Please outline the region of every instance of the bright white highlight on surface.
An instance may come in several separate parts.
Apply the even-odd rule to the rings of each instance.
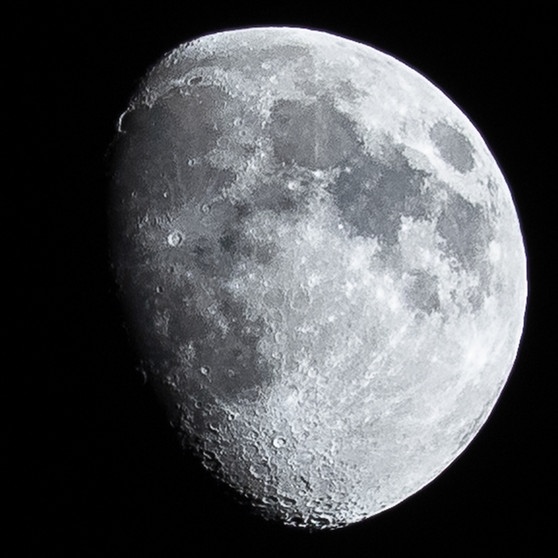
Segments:
[[[152,69],[119,122],[114,171],[113,234],[117,274],[149,374],[186,446],[199,454],[205,466],[230,485],[265,517],[307,528],[335,528],[369,517],[404,500],[437,476],[461,453],[488,417],[512,367],[521,335],[526,294],[526,270],[522,239],[509,190],[484,141],[466,117],[432,84],[397,60],[366,46],[321,32],[287,28],[259,28],[215,34],[177,48]]]

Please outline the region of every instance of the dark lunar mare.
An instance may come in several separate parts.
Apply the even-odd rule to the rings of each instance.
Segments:
[[[400,147],[392,145],[386,153],[375,157],[360,150],[347,164],[346,169],[342,171],[338,179],[330,188],[342,220],[352,235],[377,238],[382,246],[389,249],[397,245],[402,215],[418,219],[426,219],[432,216],[433,202],[430,193],[423,188],[427,173],[413,168],[403,153]]]
[[[301,167],[314,170],[334,167],[348,158],[359,146],[362,142],[358,138],[354,128],[354,123],[335,109],[332,102],[326,97],[322,97],[308,104],[292,100],[279,100],[273,105],[268,126],[268,132],[273,141],[275,156],[280,163],[290,164],[295,163]]]
[[[124,293],[123,302],[130,318],[127,322],[135,325],[134,338],[138,339],[145,360],[158,363],[153,375],[184,394],[196,393],[203,408],[215,395],[225,400],[254,395],[254,389],[270,381],[270,373],[256,347],[263,324],[246,318],[244,310],[221,286],[231,274],[239,256],[264,262],[273,256],[273,247],[246,239],[243,235],[242,222],[253,210],[219,198],[219,194],[234,181],[235,173],[206,165],[191,165],[192,158],[205,156],[216,144],[217,137],[211,117],[215,107],[204,106],[202,100],[175,95],[148,109],[140,107],[127,115],[122,124],[123,130],[113,148],[114,173],[113,184],[114,199],[109,205],[111,216],[114,260],[116,264],[117,279]],[[166,238],[184,207],[194,208],[195,218],[182,229],[176,246],[170,246]],[[225,317],[221,328],[200,306],[200,290],[204,290],[215,305],[215,315]],[[220,237],[214,238],[205,229],[203,220],[212,219],[217,226],[209,229],[224,231]],[[154,327],[145,329],[145,323],[152,323]]]
[[[145,335],[145,327],[136,332],[152,362],[164,363],[159,369],[173,370],[173,384],[184,393],[207,393],[206,384],[211,381],[211,392],[226,400],[257,394],[257,388],[272,382],[272,372],[256,347],[265,324],[248,320],[245,310],[222,286],[242,258],[266,265],[276,256],[277,248],[271,243],[248,237],[244,224],[252,215],[265,210],[303,217],[309,196],[313,195],[311,170],[341,169],[327,189],[349,234],[377,238],[386,256],[396,254],[402,215],[418,220],[433,220],[448,252],[464,270],[481,272],[481,286],[469,297],[473,306],[481,304],[490,273],[486,258],[487,243],[491,238],[491,227],[482,206],[472,204],[446,186],[447,201],[440,210],[431,190],[424,185],[431,175],[412,166],[401,147],[386,138],[382,150],[373,156],[365,151],[352,120],[335,109],[332,101],[325,95],[310,103],[283,99],[274,104],[264,133],[272,137],[275,160],[271,172],[262,177],[249,200],[234,203],[220,194],[237,179],[234,171],[195,162],[216,147],[226,125],[220,107],[234,102],[217,86],[198,86],[188,96],[173,90],[150,108],[140,107],[123,117],[122,132],[114,149],[115,159],[113,218],[119,281],[126,293],[128,310],[133,316],[129,323],[142,324],[151,319],[159,320],[158,335]],[[430,134],[444,157],[461,170],[470,170],[472,158],[466,141],[443,122],[434,126]],[[436,277],[416,270],[406,291],[407,300],[417,309],[429,313],[439,310]],[[188,223],[177,246],[169,246],[166,239],[171,224],[185,206],[192,209],[197,217]],[[206,290],[224,324],[208,317],[198,298],[200,288]],[[303,186],[294,192],[285,186],[295,176]],[[204,220],[212,219],[212,230],[220,231],[215,238],[205,230]],[[176,351],[176,347],[192,345],[191,354]],[[175,312],[177,303],[183,311]]]
[[[473,170],[474,166],[473,147],[469,140],[460,132],[445,122],[440,121],[434,124],[430,131],[430,138],[435,144],[439,151],[442,158],[456,170],[463,173]]]

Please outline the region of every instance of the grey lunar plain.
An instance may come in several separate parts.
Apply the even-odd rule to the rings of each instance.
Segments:
[[[218,33],[178,47],[151,69],[120,120],[116,137],[111,211],[115,266],[131,325],[149,376],[185,446],[199,455],[205,467],[247,499],[262,517],[305,528],[335,528],[367,518],[404,500],[431,481],[461,453],[486,420],[513,365],[522,330],[527,286],[523,242],[510,192],[483,139],[462,112],[430,82],[395,59],[372,48],[322,32],[290,28],[257,28]]]

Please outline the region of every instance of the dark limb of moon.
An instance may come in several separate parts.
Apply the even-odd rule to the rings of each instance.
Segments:
[[[151,70],[121,118],[114,149],[113,197],[110,205],[115,267],[133,332],[150,375],[185,445],[199,455],[205,467],[244,497],[263,517],[302,527],[335,528],[369,517],[404,500],[432,480],[460,454],[487,418],[510,371],[520,339],[526,295],[525,257],[517,217],[507,185],[480,135],[462,113],[428,81],[399,62],[371,48],[320,32],[283,28],[232,31],[206,37],[171,52]]]

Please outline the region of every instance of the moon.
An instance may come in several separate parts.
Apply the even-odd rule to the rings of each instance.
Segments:
[[[511,193],[484,140],[462,111],[428,80],[393,57],[362,44],[320,31],[282,27],[233,30],[202,37],[170,51],[149,71],[120,118],[114,145],[110,208],[113,261],[129,325],[149,379],[184,447],[198,455],[205,468],[229,486],[263,518],[307,529],[333,529],[364,520],[405,500],[437,477],[463,451],[488,418],[512,368],[521,337],[527,295],[526,260],[522,236]]]

